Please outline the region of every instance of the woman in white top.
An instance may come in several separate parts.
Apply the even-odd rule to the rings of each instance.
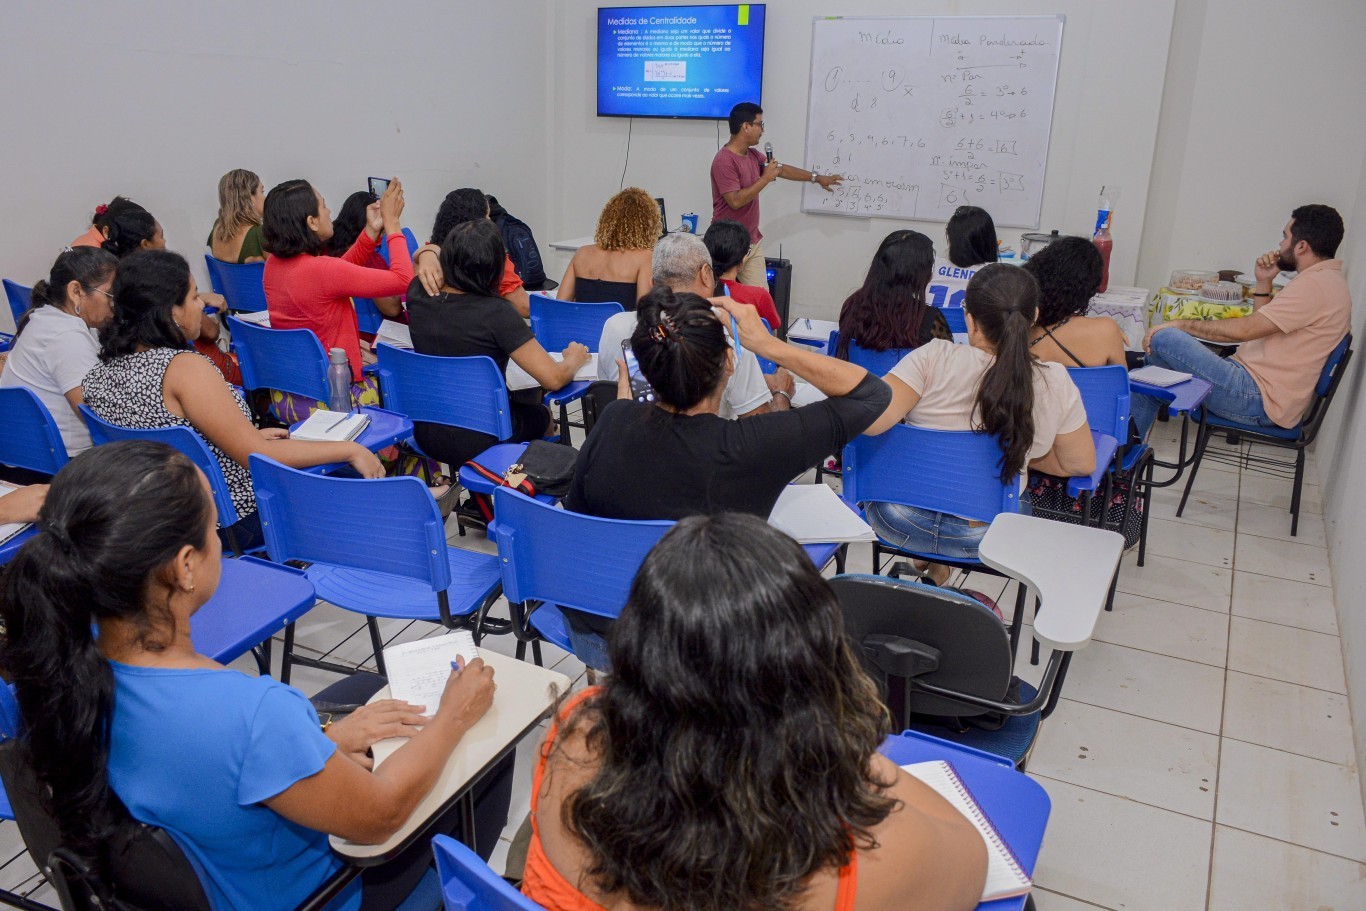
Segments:
[[[901,422],[935,430],[972,430],[993,434],[1001,443],[1000,481],[1018,479],[1027,468],[1063,477],[1088,474],[1094,470],[1096,455],[1079,392],[1062,365],[1041,363],[1029,352],[1029,335],[1037,314],[1039,292],[1037,283],[1027,272],[1007,265],[989,264],[978,271],[967,286],[965,305],[969,344],[959,345],[934,339],[909,354],[885,377],[893,393],[891,405],[867,433],[878,434]],[[864,505],[870,524],[883,540],[906,550],[958,559],[974,559],[987,525],[956,516],[895,504],[872,502]],[[931,569],[936,582],[948,573]]]
[[[98,362],[99,343],[94,332],[109,323],[113,313],[110,290],[119,261],[113,254],[98,247],[80,246],[59,254],[46,281],[40,280],[32,290],[32,308],[19,325],[17,337],[0,380],[0,388],[24,387],[36,394],[53,417],[69,455],[74,456],[92,445],[87,427],[76,408],[83,402],[82,379]]]
[[[959,206],[945,227],[948,244],[947,257],[936,257],[926,296],[928,303],[937,308],[961,308],[969,280],[983,265],[996,262],[998,257],[998,240],[993,221],[987,210],[974,206]]]

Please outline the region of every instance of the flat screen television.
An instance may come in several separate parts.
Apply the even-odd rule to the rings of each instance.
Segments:
[[[700,119],[727,119],[732,106],[745,100],[761,104],[765,19],[765,3],[705,6],[610,7],[598,9],[597,115],[601,116]]]

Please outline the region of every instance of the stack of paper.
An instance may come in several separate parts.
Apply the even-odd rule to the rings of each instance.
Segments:
[[[769,524],[803,544],[862,542],[874,542],[876,537],[870,526],[824,483],[809,484],[791,484],[783,490],[769,517]]]
[[[385,319],[381,323],[375,338],[375,343],[386,343],[392,346],[410,350],[414,347],[412,342],[410,328],[407,324]]]
[[[1182,383],[1193,378],[1191,373],[1176,371],[1154,365],[1149,365],[1130,371],[1129,377],[1131,381],[1152,386],[1166,387]]]
[[[324,409],[318,409],[291,434],[291,438],[295,440],[333,442],[352,441],[359,437],[368,425],[370,420],[368,416],[352,412],[336,412]]]

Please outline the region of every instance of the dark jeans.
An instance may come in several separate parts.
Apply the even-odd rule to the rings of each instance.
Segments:
[[[1213,386],[1203,405],[1209,412],[1239,423],[1257,427],[1277,426],[1266,414],[1260,389],[1245,368],[1233,359],[1220,357],[1199,340],[1177,327],[1154,333],[1150,343],[1151,351],[1147,359],[1148,364],[1188,373],[1208,380]],[[1135,394],[1131,401],[1131,417],[1141,440],[1146,437],[1163,402],[1144,394]]]
[[[362,911],[391,911],[403,903],[434,863],[430,839],[438,834],[460,837],[460,813],[457,805],[435,820],[426,837],[421,838],[396,858],[378,866],[366,868],[362,873]],[[475,851],[485,862],[490,857],[507,822],[514,774],[515,752],[489,770],[474,787]],[[363,704],[387,682],[384,678],[369,674],[355,674],[347,677],[327,687],[313,698],[317,701],[338,704]]]

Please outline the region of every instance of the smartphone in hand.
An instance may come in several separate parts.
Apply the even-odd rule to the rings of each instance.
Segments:
[[[390,182],[389,179],[373,177],[368,177],[368,191],[372,202],[379,200],[386,190]]]
[[[627,369],[633,398],[638,402],[646,404],[655,404],[657,400],[655,391],[640,371],[639,364],[630,345],[629,339],[623,339],[621,343],[623,359]]]

